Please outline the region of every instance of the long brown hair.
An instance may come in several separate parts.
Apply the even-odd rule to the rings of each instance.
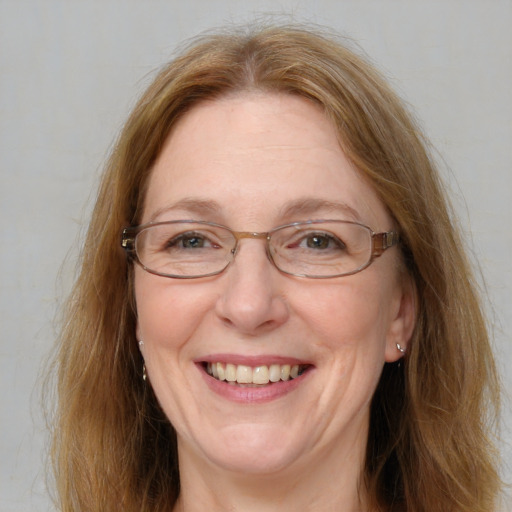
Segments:
[[[58,403],[53,437],[52,454],[60,506],[63,511],[170,511],[180,491],[175,432],[160,408],[151,389],[142,379],[142,361],[135,336],[136,313],[132,298],[132,270],[119,245],[122,227],[138,222],[152,165],[177,120],[198,102],[240,91],[254,90],[285,93],[302,96],[320,105],[339,131],[340,144],[353,164],[371,183],[399,227],[406,270],[413,278],[417,292],[417,323],[403,364],[386,364],[372,403],[364,483],[375,510],[421,512],[488,512],[494,510],[500,485],[490,428],[499,404],[498,384],[484,318],[469,264],[426,142],[402,103],[365,59],[330,37],[297,27],[265,27],[248,31],[242,30],[199,38],[157,75],[130,115],[106,166],[81,259],[81,270],[67,306],[56,358]]]

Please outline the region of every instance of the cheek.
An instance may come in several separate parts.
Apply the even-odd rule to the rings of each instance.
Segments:
[[[311,288],[309,293],[305,296],[300,307],[300,316],[319,334],[318,339],[320,343],[329,344],[333,349],[354,346],[362,350],[374,345],[378,340],[384,344],[388,314],[386,304],[389,300],[384,289],[372,280],[366,278],[365,282],[355,277],[362,277],[363,273],[347,278],[342,282],[325,285],[320,289]]]
[[[161,346],[172,347],[176,348],[184,344],[191,337],[201,320],[211,307],[211,301],[206,294],[198,293],[197,289],[197,283],[191,282],[184,283],[178,282],[170,282],[158,276],[154,276],[145,272],[141,268],[135,276],[135,293],[137,309],[137,335],[144,340],[145,346],[155,348]]]

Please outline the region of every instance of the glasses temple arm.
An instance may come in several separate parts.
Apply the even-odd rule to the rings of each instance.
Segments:
[[[372,235],[373,247],[372,258],[380,257],[385,250],[398,244],[400,240],[399,234],[394,231],[387,231],[389,232],[376,233]]]

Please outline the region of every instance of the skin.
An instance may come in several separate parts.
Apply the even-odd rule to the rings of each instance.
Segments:
[[[177,431],[182,489],[175,510],[195,511],[366,510],[364,490],[359,487],[367,437],[370,402],[384,364],[402,357],[395,344],[406,346],[415,323],[412,288],[401,272],[398,249],[390,249],[362,272],[340,278],[313,280],[281,274],[268,260],[263,240],[243,239],[234,263],[219,276],[190,280],[178,280],[151,275],[137,265],[135,273],[135,288],[138,316],[137,337],[144,340],[143,353],[149,378],[160,404]],[[391,218],[373,190],[350,164],[340,147],[334,127],[316,105],[295,96],[262,93],[245,93],[197,105],[175,126],[153,168],[148,186],[142,222],[195,218],[220,223],[240,231],[265,231],[288,222],[318,218],[358,219],[376,232],[393,229]],[[235,401],[213,392],[197,362],[214,354],[295,358],[313,365],[291,392],[265,402]],[[284,213],[283,207],[301,198],[333,202],[343,205],[338,209],[316,205]],[[216,209],[197,206],[197,200],[216,201]],[[177,208],[176,204],[186,198],[188,203]]]

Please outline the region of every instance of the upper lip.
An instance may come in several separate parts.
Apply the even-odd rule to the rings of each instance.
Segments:
[[[217,354],[210,354],[206,356],[197,358],[193,361],[196,363],[214,363],[219,362],[237,365],[243,365],[252,367],[267,366],[274,364],[278,364],[282,365],[286,364],[293,365],[311,365],[312,363],[308,360],[280,355],[267,354],[263,355],[247,355],[228,353],[219,353]]]

